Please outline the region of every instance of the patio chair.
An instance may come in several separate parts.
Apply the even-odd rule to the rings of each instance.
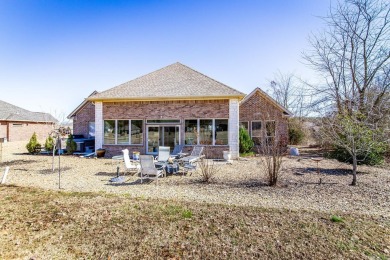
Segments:
[[[128,171],[132,173],[139,173],[140,169],[141,171],[141,166],[137,163],[131,162],[130,159],[129,154],[129,150],[127,149],[123,149],[125,150],[122,150],[125,166],[126,171]]]
[[[170,157],[170,147],[166,146],[160,146],[158,152],[158,156],[156,158],[157,161],[160,162],[167,162]]]
[[[158,178],[163,176],[164,171],[163,167],[157,169],[154,164],[154,160],[152,155],[140,155],[141,173],[141,184],[143,181],[143,179],[156,179],[158,182]]]
[[[183,165],[188,164],[192,164],[199,160],[200,159],[204,156],[203,153],[204,147],[202,146],[194,146],[192,151],[190,155],[179,159],[179,160]]]
[[[179,159],[181,157],[180,154],[180,152],[181,154],[184,146],[185,145],[175,145],[175,146],[170,156],[175,159]]]

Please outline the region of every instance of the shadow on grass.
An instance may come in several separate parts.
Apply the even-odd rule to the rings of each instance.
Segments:
[[[99,172],[94,175],[98,176],[115,176],[118,174],[115,172]],[[123,173],[120,173],[120,175],[123,175]]]
[[[54,174],[58,173],[58,167],[55,167],[54,171],[54,173],[50,167],[50,169],[46,169],[40,170],[37,172],[40,174],[48,175],[46,174]],[[64,172],[69,170],[73,168],[69,167],[61,167],[61,172]]]
[[[22,160],[14,160],[6,162],[4,162],[0,163],[0,166],[13,166],[17,165],[20,166],[22,164],[29,164],[38,162],[35,160],[26,160],[20,159]]]
[[[343,176],[352,175],[352,169],[342,169],[338,168],[330,169],[323,169],[319,168],[319,174],[326,175]],[[313,173],[318,174],[317,172],[317,168],[315,167],[309,167],[307,168],[294,168],[293,171],[295,175],[303,175],[306,173]],[[366,174],[368,173],[358,171],[357,174]]]
[[[104,185],[113,186],[118,186],[116,187],[123,186],[128,186],[143,185],[147,185],[153,183],[151,182],[156,182],[156,180],[147,179],[142,180],[142,184],[141,181],[141,179],[137,179],[133,181],[132,181],[116,182],[110,182]]]

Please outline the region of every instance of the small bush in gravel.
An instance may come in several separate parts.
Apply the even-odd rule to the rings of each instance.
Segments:
[[[44,145],[46,151],[52,151],[54,147],[54,140],[50,135],[46,138],[45,145],[45,147]]]
[[[305,133],[303,129],[303,123],[298,120],[294,118],[294,119],[289,120],[288,127],[289,127],[288,131],[289,137],[289,144],[293,145],[297,145],[302,144],[305,138]]]
[[[251,152],[252,148],[253,148],[254,144],[249,134],[244,128],[240,127],[239,132],[239,152],[244,154],[247,153]]]
[[[261,154],[260,161],[260,169],[265,176],[266,176],[267,180],[269,186],[276,186],[280,173],[282,167],[283,159],[283,153],[284,149],[283,148],[278,141],[275,140],[271,143],[263,142],[259,147],[259,153]]]
[[[27,145],[26,144],[26,148],[30,154],[37,154],[38,152],[41,148],[41,144],[38,142],[36,133],[34,132]]]
[[[204,158],[209,158],[211,157],[207,156],[209,152],[208,153],[207,147],[204,151],[205,157],[204,157],[198,161],[198,166],[200,170],[201,176],[201,181],[207,183],[211,182],[215,176],[220,170],[220,167],[213,161],[215,160],[207,159]]]
[[[73,136],[70,134],[68,137],[67,141],[66,142],[66,146],[67,154],[72,154],[76,151],[77,147],[77,145],[73,139]]]
[[[199,162],[198,160],[198,165],[200,170],[201,176],[201,181],[207,183],[211,182],[217,173],[219,172],[220,168],[215,164],[213,160],[209,159],[202,158]]]

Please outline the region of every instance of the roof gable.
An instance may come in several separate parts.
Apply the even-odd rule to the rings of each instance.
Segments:
[[[258,93],[263,97],[271,102],[274,106],[280,110],[287,116],[293,116],[293,113],[291,112],[283,106],[281,105],[274,99],[265,92],[259,88],[257,87],[240,102],[240,104],[244,104],[246,102],[253,96],[257,93]]]
[[[88,98],[86,100],[85,98],[81,104],[80,102],[80,105],[75,108],[67,117],[69,119],[70,119],[76,115],[89,101]],[[98,93],[100,93],[95,90],[96,91],[94,91],[87,97],[90,97]]]
[[[16,106],[6,102],[0,100],[0,120],[9,121],[19,121],[40,122],[57,122],[57,121],[51,114],[39,112],[33,112]]]
[[[213,79],[178,62],[168,66],[117,86],[89,97],[88,100],[126,100],[165,99],[185,99],[208,98],[243,98],[245,94]]]

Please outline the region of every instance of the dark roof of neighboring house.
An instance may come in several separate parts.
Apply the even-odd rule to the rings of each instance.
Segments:
[[[69,119],[70,119],[76,115],[79,111],[82,108],[89,102],[87,97],[86,99],[85,98],[81,104],[80,102],[80,105],[75,108],[67,117]],[[98,93],[100,93],[95,90],[95,91],[92,92],[88,97],[90,97]]]
[[[245,97],[240,103],[241,104],[245,103],[251,97],[256,93],[258,93],[265,98],[271,102],[276,107],[282,111],[284,115],[289,116],[293,116],[293,113],[291,112],[283,106],[281,105],[274,99],[265,92],[258,87],[251,92],[251,93],[246,96]]]
[[[57,121],[51,114],[39,112],[32,112],[27,110],[8,103],[0,100],[0,120],[5,121],[18,121],[39,122],[57,122]]]
[[[225,98],[237,98],[242,99],[245,94],[215,80],[178,62],[160,69],[102,92],[96,94],[89,97],[88,100],[151,100],[166,99],[174,100],[183,99],[198,99]]]

